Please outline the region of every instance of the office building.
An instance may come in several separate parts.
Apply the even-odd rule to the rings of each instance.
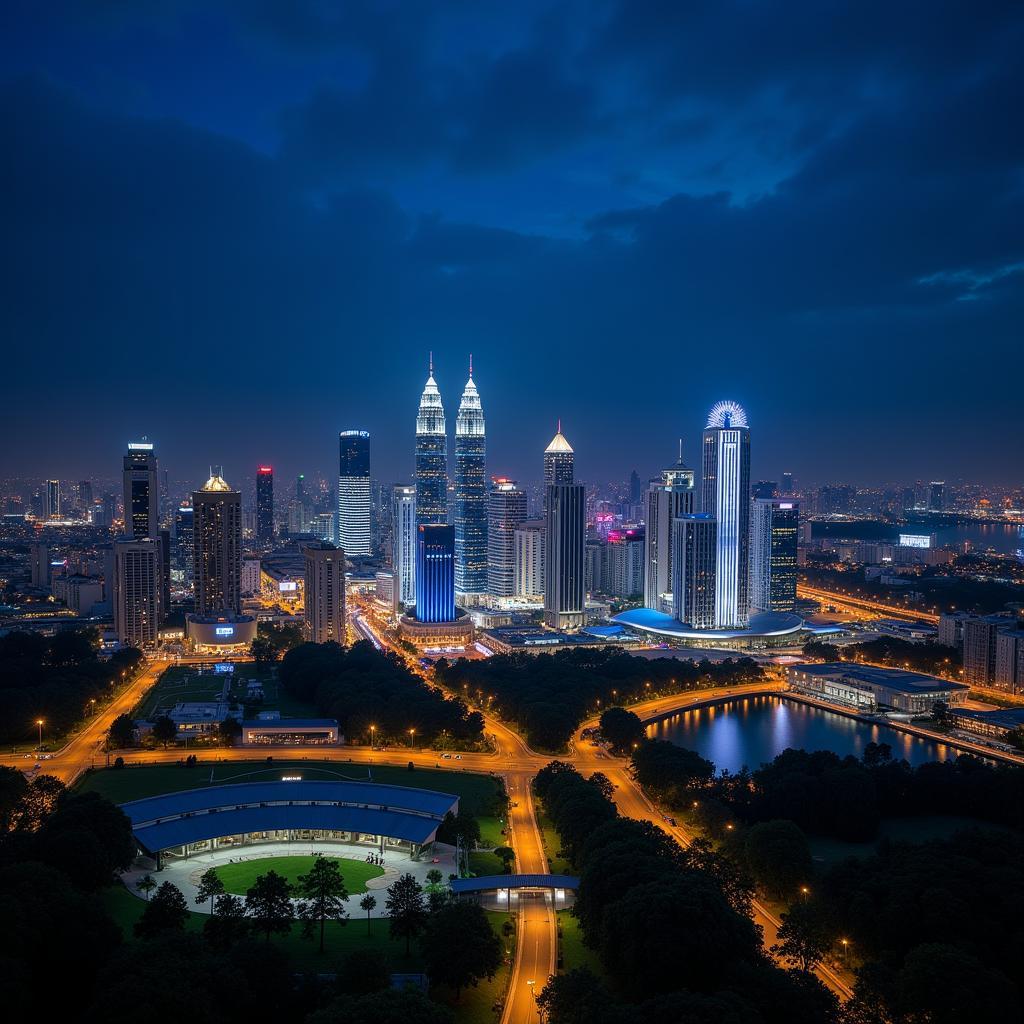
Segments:
[[[91,481],[87,480],[81,480],[78,485],[78,503],[81,510],[86,513],[90,511],[93,505],[93,489]]]
[[[943,511],[945,508],[945,501],[944,490],[945,486],[944,481],[932,481],[930,484],[928,508],[932,511]]]
[[[422,623],[446,623],[456,620],[454,572],[454,527],[442,524],[421,524],[417,527],[416,598],[416,620]]]
[[[574,482],[574,451],[561,431],[561,423],[559,419],[556,434],[544,452],[543,461],[543,482],[545,489],[551,484],[570,484]]]
[[[755,498],[752,503],[750,581],[750,602],[752,609],[762,612],[795,612],[796,604],[798,522],[798,506],[796,502],[770,498]]]
[[[493,597],[511,597],[515,595],[515,570],[516,562],[515,539],[517,529],[527,518],[527,494],[512,481],[504,478],[495,478],[488,495],[487,554],[487,593]]]
[[[181,579],[186,589],[191,590],[194,576],[194,534],[193,530],[194,516],[193,509],[190,504],[182,504],[175,512],[175,535],[176,567],[181,575]]]
[[[440,393],[433,376],[432,355],[429,375],[421,397],[416,423],[416,503],[417,525],[429,525],[446,524],[448,517],[447,444],[444,412]]]
[[[993,687],[1013,694],[1018,694],[1024,691],[1024,628],[1007,628],[997,632]]]
[[[192,494],[193,517],[195,614],[199,616],[240,614],[241,606],[240,566],[241,562],[241,497],[239,492],[231,489],[217,469],[202,488]]]
[[[702,484],[702,510],[717,521],[716,592],[715,628],[745,628],[749,620],[749,594],[750,434],[745,410],[734,401],[721,401],[712,408],[703,435]]]
[[[545,541],[544,520],[535,519],[522,522],[514,531],[514,596],[522,598],[541,598],[544,592],[544,569]]]
[[[257,468],[256,483],[256,542],[262,548],[270,547],[273,543],[274,537],[274,503],[273,470],[270,465],[262,465]]]
[[[970,618],[963,623],[963,677],[965,682],[971,685],[992,686],[995,679],[997,641],[999,632],[1014,628],[1015,622],[1010,616],[993,614]]]
[[[678,458],[674,467],[663,471],[660,479],[651,481],[646,494],[645,517],[645,539],[644,604],[650,609],[668,614],[674,614],[672,603],[673,588],[672,581],[673,558],[672,551],[674,536],[673,521],[680,516],[692,514],[694,510],[694,472],[683,464],[681,439]]]
[[[551,629],[573,631],[585,625],[585,595],[586,496],[584,485],[575,483],[551,483],[545,489],[545,544],[544,621]]]
[[[781,495],[786,496],[792,495],[794,492],[794,485],[793,474],[790,472],[783,472],[781,480]]]
[[[339,434],[338,525],[337,533],[338,543],[348,556],[369,556],[371,552],[370,450],[370,436],[367,430],[345,430]]]
[[[479,394],[472,376],[472,362],[470,358],[469,377],[462,396],[456,420],[455,439],[455,492],[454,511],[455,565],[455,588],[458,601],[463,605],[476,604],[488,591],[488,499],[486,473],[486,444],[485,423]]]
[[[308,532],[316,539],[335,543],[336,537],[337,515],[330,512],[320,512],[312,515],[307,524]]]
[[[304,596],[304,615],[306,636],[312,643],[346,643],[345,570],[346,561],[345,552],[327,541],[304,546],[305,577]]]
[[[393,488],[392,507],[393,520],[392,535],[392,566],[395,578],[395,601],[400,606],[412,606],[415,602],[416,559],[417,555],[416,487],[398,485]]]
[[[60,517],[61,509],[61,505],[60,484],[59,480],[53,479],[46,482],[46,516],[50,519],[56,519]]]
[[[156,457],[153,442],[144,441],[128,443],[128,453],[123,456],[123,480],[124,532],[126,537],[140,539],[146,538],[157,539],[159,535],[159,498]]]
[[[644,571],[645,539],[644,530],[640,528],[620,528],[608,531],[607,538],[602,551],[601,580],[600,591],[612,597],[633,598],[644,593]]]
[[[672,605],[676,619],[694,629],[713,629],[716,621],[717,522],[709,513],[691,513],[677,517],[673,522],[673,569],[672,573],[673,593]]]
[[[50,588],[50,550],[48,545],[43,543],[34,543],[29,546],[29,562],[31,586],[38,588]]]
[[[162,557],[160,540],[143,536],[115,541],[114,549],[114,564],[112,600],[115,630],[119,640],[123,645],[141,648],[154,646],[158,640],[161,615]]]

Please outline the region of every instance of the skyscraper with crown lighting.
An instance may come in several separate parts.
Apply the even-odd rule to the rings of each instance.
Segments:
[[[486,473],[486,446],[485,423],[479,394],[473,378],[472,361],[470,356],[469,377],[462,396],[456,420],[455,453],[455,496],[454,515],[455,583],[456,600],[462,605],[476,604],[488,591],[488,499]]]
[[[433,364],[431,355],[429,376],[421,396],[416,423],[416,454],[415,458],[416,512],[418,525],[442,525],[447,523],[447,448],[445,419],[441,396],[433,375]]]

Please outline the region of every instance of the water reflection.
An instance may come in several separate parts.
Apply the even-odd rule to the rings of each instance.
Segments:
[[[669,741],[698,752],[715,763],[718,768],[735,771],[746,765],[755,769],[789,747],[808,750],[826,749],[843,756],[850,754],[860,757],[869,742],[890,744],[894,756],[916,764],[955,757],[956,752],[946,745],[904,733],[888,726],[864,723],[843,715],[775,696],[760,696],[734,700],[710,707],[683,712],[653,724],[647,728],[647,736]]]

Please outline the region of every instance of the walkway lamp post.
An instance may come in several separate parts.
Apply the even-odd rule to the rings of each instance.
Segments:
[[[414,742],[415,728],[409,728],[410,742],[410,750],[413,746]]]
[[[36,724],[38,728],[38,744],[37,751],[40,752],[42,751],[42,727],[44,723],[43,719],[40,718],[36,720]]]
[[[371,750],[375,748],[375,736],[376,726],[371,724],[369,727],[371,738]]]

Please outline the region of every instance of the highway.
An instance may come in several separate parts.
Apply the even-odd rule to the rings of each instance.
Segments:
[[[894,606],[842,593],[810,586],[799,582],[796,593],[799,598],[816,600],[835,607],[870,613],[876,617],[881,616],[937,625],[940,618],[937,614]]]

